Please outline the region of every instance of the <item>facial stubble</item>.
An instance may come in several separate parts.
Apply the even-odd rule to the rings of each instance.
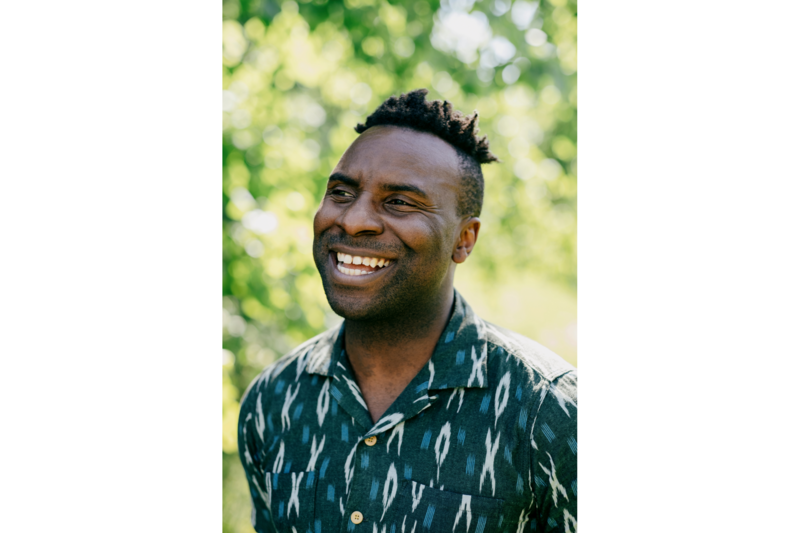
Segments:
[[[446,282],[451,261],[450,254],[445,249],[444,243],[440,241],[430,255],[434,260],[420,264],[414,258],[420,258],[419,254],[404,244],[400,250],[390,250],[386,247],[373,244],[369,247],[377,252],[384,251],[396,258],[393,263],[393,271],[381,288],[370,296],[358,294],[365,291],[359,287],[343,287],[334,285],[329,269],[330,247],[341,240],[323,233],[319,238],[315,237],[314,244],[314,259],[322,280],[324,290],[330,306],[336,314],[348,320],[366,324],[392,323],[400,329],[405,323],[418,321],[435,304],[441,290],[442,284]],[[415,275],[415,274],[431,272],[431,275]]]

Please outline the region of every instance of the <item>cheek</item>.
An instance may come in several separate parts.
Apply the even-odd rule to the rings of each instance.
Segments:
[[[316,213],[313,222],[313,228],[315,236],[317,236],[323,231],[329,227],[335,218],[330,208],[326,206],[325,202],[323,201]]]
[[[424,221],[410,221],[409,223],[396,229],[397,234],[407,246],[419,255],[421,259],[427,262],[436,262],[445,250],[450,250],[447,241],[448,235],[446,228],[427,223]]]

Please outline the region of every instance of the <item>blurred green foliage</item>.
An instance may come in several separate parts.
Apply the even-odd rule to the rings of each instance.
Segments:
[[[223,240],[224,276],[223,426],[224,532],[250,532],[250,498],[235,448],[239,398],[257,372],[302,341],[339,322],[327,305],[311,255],[312,219],[328,175],[345,149],[357,136],[353,128],[387,97],[424,86],[430,90],[429,98],[446,99],[466,113],[479,109],[481,134],[488,134],[492,150],[504,162],[485,166],[486,191],[481,240],[455,283],[480,315],[541,341],[575,364],[576,216],[576,105],[576,1],[470,0],[391,2],[383,0],[323,1],[226,0],[223,4]]]

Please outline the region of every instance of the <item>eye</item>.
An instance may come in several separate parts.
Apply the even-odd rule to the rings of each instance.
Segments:
[[[350,198],[355,196],[351,193],[345,190],[336,188],[329,191],[329,195],[338,197],[343,198]]]
[[[392,205],[408,206],[412,206],[413,205],[400,199],[393,199],[388,202],[388,203]]]

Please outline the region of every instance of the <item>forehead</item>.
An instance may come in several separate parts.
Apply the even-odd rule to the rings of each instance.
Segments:
[[[426,184],[425,189],[438,188],[455,189],[460,178],[459,160],[455,148],[437,136],[429,133],[395,126],[374,126],[362,133],[345,152],[336,168],[337,171],[359,180],[379,180],[390,179],[404,181],[413,181],[417,185]]]

